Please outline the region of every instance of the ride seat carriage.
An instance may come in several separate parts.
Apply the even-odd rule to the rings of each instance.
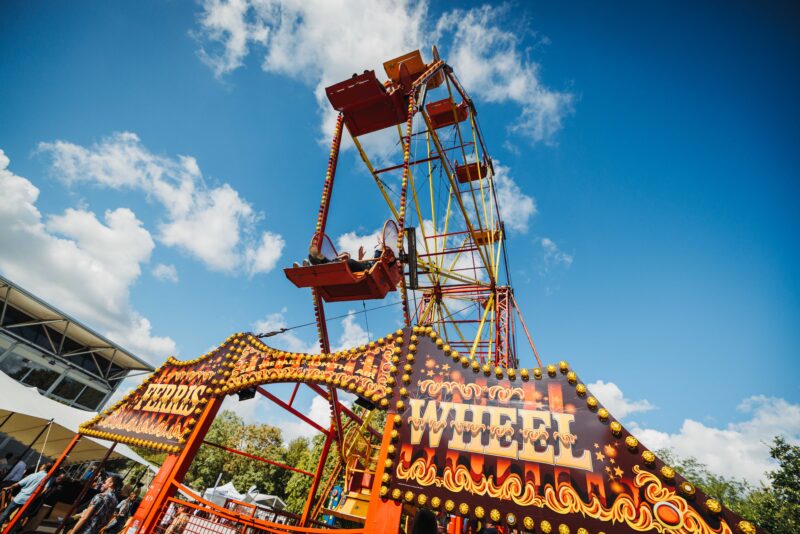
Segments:
[[[373,70],[368,70],[326,88],[326,94],[333,108],[342,113],[347,127],[352,137],[360,136],[405,122],[407,118],[407,95],[413,83],[430,67],[423,62],[419,49],[386,62],[384,68],[390,81],[385,85],[379,82]],[[428,81],[428,87],[432,88],[442,83],[443,77],[440,71]],[[434,48],[434,62],[439,61],[438,52]]]
[[[474,162],[466,164],[460,164],[457,160],[455,163],[455,173],[459,183],[466,183],[470,181],[475,181],[486,177],[487,173],[487,166],[485,162],[477,163],[479,162]]]
[[[431,125],[434,129],[438,129],[462,122],[468,118],[468,105],[466,101],[462,101],[457,106],[451,97],[447,98],[427,104],[426,110],[430,119]]]
[[[433,58],[431,64],[425,64],[418,49],[414,51],[384,62],[383,66],[387,76],[395,86],[401,86],[406,93],[412,88],[412,84],[434,64],[438,62],[440,59],[437,47],[433,45],[432,52]],[[433,89],[440,86],[444,80],[444,73],[440,70],[432,76],[426,82],[428,89]]]
[[[400,91],[395,90],[390,92],[379,82],[373,70],[369,70],[326,88],[325,90],[332,107],[343,114],[345,123],[351,135],[355,137],[386,128],[404,122],[406,118],[406,100]]]
[[[402,268],[391,247],[397,240],[398,233],[396,224],[391,220],[386,222],[379,242],[380,254],[365,272],[353,272],[346,261],[338,260],[337,252],[328,236],[322,234],[320,250],[330,261],[322,264],[287,268],[283,270],[286,276],[297,288],[312,287],[316,289],[325,302],[333,302],[363,300],[382,299],[391,291],[395,291],[402,276]]]

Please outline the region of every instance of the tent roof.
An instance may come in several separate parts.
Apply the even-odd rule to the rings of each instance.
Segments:
[[[4,373],[0,371],[0,389],[3,393],[0,403],[0,432],[8,435],[26,445],[33,441],[49,421],[54,421],[49,431],[45,431],[32,448],[51,458],[57,458],[78,431],[79,425],[92,418],[96,413],[70,407],[41,395],[35,387],[28,387],[16,381]],[[71,463],[100,459],[112,443],[83,436],[66,460]],[[127,458],[143,465],[151,465],[130,448],[122,444],[117,444],[111,458]]]

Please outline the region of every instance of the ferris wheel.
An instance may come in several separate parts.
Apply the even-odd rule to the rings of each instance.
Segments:
[[[516,328],[522,326],[537,361],[538,356],[516,302],[509,278],[506,240],[493,163],[478,121],[476,107],[449,64],[442,61],[435,46],[427,64],[418,50],[383,63],[387,79],[383,84],[369,69],[325,89],[332,107],[339,112],[333,137],[320,206],[311,244],[325,263],[286,269],[286,275],[297,287],[311,287],[322,351],[330,351],[325,315],[325,302],[384,299],[393,290],[400,293],[405,324],[432,325],[456,351],[480,362],[515,367],[518,362]],[[388,220],[380,237],[380,250],[366,262],[340,258],[326,232],[339,155],[345,131],[349,135],[386,208]],[[397,136],[393,153],[371,154],[369,138],[376,135]]]

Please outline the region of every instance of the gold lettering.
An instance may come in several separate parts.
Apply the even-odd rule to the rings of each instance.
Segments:
[[[464,451],[478,453],[484,453],[484,448],[481,441],[482,432],[486,429],[482,421],[484,413],[488,413],[489,409],[484,406],[455,403],[453,407],[455,414],[454,420],[450,423],[453,429],[453,436],[449,444],[449,448]],[[466,412],[472,413],[472,421],[466,421]],[[464,437],[465,434],[469,436],[469,442],[465,444]]]
[[[416,445],[421,443],[426,429],[428,429],[428,442],[430,447],[438,447],[445,427],[448,416],[454,403],[448,402],[438,403],[432,400],[428,400],[423,412],[422,406],[426,401],[422,399],[410,399],[409,402],[412,412],[412,417],[422,421],[422,425],[411,425],[411,444]],[[437,404],[441,409],[441,415],[437,416]]]
[[[188,390],[188,386],[180,383],[177,387],[170,404],[171,405],[167,413],[185,415],[184,411],[187,409],[184,402],[184,398]],[[191,411],[191,407],[189,410]]]
[[[509,436],[498,438],[495,432],[490,432],[489,440],[484,453],[496,456],[512,458],[516,459],[518,452],[518,443],[515,438],[516,431],[513,427],[517,424],[517,409],[510,407],[489,407],[490,420],[489,423],[490,429],[497,429],[507,424],[511,429],[514,433]],[[506,423],[502,420],[505,416],[510,420]],[[508,440],[508,444],[502,444],[500,440],[504,441]]]
[[[532,430],[530,431],[540,430],[545,431],[540,439],[535,442],[523,438],[522,446],[519,452],[519,459],[522,460],[552,465],[554,462],[554,448],[552,444],[547,444],[546,439],[546,429],[551,426],[551,415],[548,411],[520,409],[518,410],[522,425],[522,430]],[[545,446],[544,450],[537,450],[535,446],[537,442],[542,446]],[[542,425],[535,425],[538,421]]]
[[[584,450],[583,454],[579,457],[575,457],[572,446],[576,438],[576,436],[570,432],[570,424],[575,420],[574,415],[565,413],[553,412],[552,415],[555,420],[558,434],[559,451],[555,458],[555,464],[562,466],[592,471],[592,460],[590,451]]]

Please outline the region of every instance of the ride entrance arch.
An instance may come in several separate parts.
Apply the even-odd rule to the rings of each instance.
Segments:
[[[364,464],[358,484],[367,488],[363,525],[340,532],[398,532],[403,514],[412,515],[421,507],[450,518],[451,531],[461,532],[463,521],[491,522],[510,531],[596,533],[658,532],[663,533],[756,533],[753,526],[701,492],[643,446],[597,400],[565,361],[543,367],[517,369],[480,363],[456,352],[429,326],[414,326],[396,331],[369,344],[333,353],[301,354],[272,349],[251,334],[236,334],[210,353],[186,363],[170,359],[133,392],[82,427],[81,434],[166,451],[168,456],[129,526],[128,532],[166,532],[178,519],[199,529],[186,532],[234,532],[314,533],[331,529],[315,522],[314,512],[328,495],[318,494],[324,460],[320,464],[302,516],[292,525],[262,519],[237,509],[223,508],[195,496],[192,500],[178,494],[193,494],[181,482],[224,397],[272,383],[285,382],[352,391],[363,404],[386,412],[386,423],[371,461]],[[339,434],[335,421],[327,431],[328,441],[348,438]]]

